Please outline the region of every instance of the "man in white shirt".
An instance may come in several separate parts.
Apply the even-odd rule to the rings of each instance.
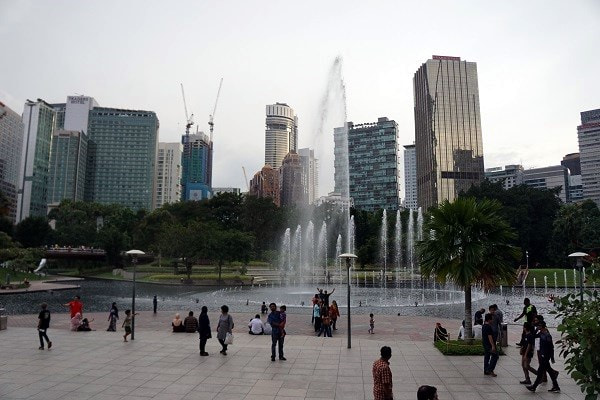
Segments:
[[[254,318],[250,321],[248,325],[249,329],[249,334],[254,335],[263,335],[264,333],[263,323],[262,322],[259,314],[256,314]]]

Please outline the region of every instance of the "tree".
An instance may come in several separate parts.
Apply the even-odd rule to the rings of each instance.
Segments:
[[[221,283],[222,267],[225,262],[230,262],[238,260],[247,263],[252,249],[253,238],[250,234],[235,230],[224,230],[217,228],[212,228],[208,237],[208,247],[207,255],[218,263],[218,282]]]
[[[162,249],[165,255],[173,257],[182,258],[185,264],[187,279],[191,279],[192,266],[195,259],[203,257],[206,246],[204,238],[205,227],[201,224],[196,222],[191,222],[188,226],[178,223],[168,224],[162,232],[158,234],[157,246]]]
[[[600,211],[595,203],[589,199],[581,203],[564,205],[560,209],[553,225],[552,239],[549,247],[549,251],[557,264],[566,266],[567,262],[566,255],[574,252],[583,250],[589,253],[594,253],[596,249],[600,248]]]
[[[46,218],[40,217],[28,217],[15,226],[15,235],[14,237],[22,246],[27,248],[32,247],[39,247],[47,244],[47,240],[51,232],[51,229]]]
[[[120,266],[122,262],[121,252],[127,249],[131,243],[130,237],[124,232],[112,225],[105,225],[98,233],[97,241],[96,245],[105,250],[107,262],[111,265],[116,266]]]
[[[514,277],[513,263],[519,259],[520,255],[519,251],[509,243],[514,239],[515,235],[501,215],[501,206],[497,201],[487,200],[478,201],[473,198],[459,198],[451,203],[446,200],[436,208],[432,208],[424,226],[424,239],[416,245],[422,276],[433,276],[442,283],[449,279],[464,290],[465,298],[465,338],[472,338],[471,286],[479,283],[488,289],[495,286],[496,282],[503,280],[513,281]]]

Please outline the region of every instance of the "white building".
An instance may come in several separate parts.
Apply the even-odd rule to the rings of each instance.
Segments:
[[[600,108],[594,110],[586,111],[581,113],[581,125],[577,127],[580,155],[581,179],[583,194],[583,199],[590,199],[600,206]]]
[[[89,111],[95,107],[99,106],[94,98],[85,96],[68,96],[67,98],[64,121],[64,130],[73,131],[82,131],[87,135],[88,131]]]
[[[515,164],[513,165],[507,165],[503,167],[497,167],[487,168],[485,171],[485,178],[492,182],[502,182],[503,188],[507,190],[517,185],[523,184],[523,172],[524,170],[522,165]]]
[[[154,208],[161,208],[164,204],[177,202],[181,200],[182,159],[183,145],[177,142],[171,143],[159,142],[158,146],[156,166],[156,178]]]
[[[304,191],[309,204],[313,204],[317,198],[319,189],[318,174],[318,161],[315,157],[313,149],[303,148],[298,150],[302,166],[303,184]]]
[[[404,169],[405,191],[404,207],[416,210],[418,209],[417,197],[416,164],[416,155],[415,144],[413,144],[404,146]]]
[[[275,104],[266,106],[265,154],[265,163],[277,169],[281,166],[286,155],[291,151],[297,151],[298,135],[298,119],[291,107],[284,103],[277,103]]]
[[[523,171],[523,184],[540,189],[553,189],[558,187],[562,188],[558,196],[565,204],[567,201],[569,178],[569,169],[562,165],[557,165],[548,167],[528,169]]]

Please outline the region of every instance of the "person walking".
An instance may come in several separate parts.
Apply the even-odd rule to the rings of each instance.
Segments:
[[[332,325],[333,330],[337,330],[336,325],[337,320],[340,315],[338,306],[337,305],[337,301],[333,300],[331,305],[329,308],[329,315],[331,319]]]
[[[489,313],[485,315],[483,328],[482,329],[482,342],[484,349],[484,374],[495,377],[497,376],[494,371],[497,362],[499,357],[496,349],[497,333],[493,330],[492,326],[493,320],[493,315]]]
[[[156,314],[157,312],[157,303],[158,305],[157,297],[155,294],[153,297],[153,313]]]
[[[125,310],[125,318],[122,325],[125,331],[124,338],[124,342],[128,342],[127,338],[132,332],[132,319],[133,319],[135,315],[139,315],[136,313],[132,315],[131,310]]]
[[[531,385],[531,382],[529,372],[537,375],[537,370],[531,367],[531,361],[533,357],[534,353],[535,345],[535,337],[533,331],[533,327],[531,323],[525,321],[523,328],[524,333],[524,337],[521,348],[520,353],[522,357],[522,367],[525,376],[525,380],[519,382],[522,384]]]
[[[207,314],[208,310],[206,306],[201,307],[201,312],[199,316],[198,329],[200,344],[199,342],[200,352],[200,356],[207,356],[210,354],[206,352],[205,347],[208,339],[212,337],[209,318]]]
[[[537,377],[533,385],[527,386],[526,387],[530,392],[535,392],[537,387],[542,381],[545,374],[548,373],[552,381],[552,387],[548,392],[557,393],[561,392],[557,380],[559,372],[555,370],[551,367],[550,362],[554,363],[554,349],[552,337],[548,330],[545,321],[539,322],[540,334],[540,349],[538,353],[539,367],[537,373]]]
[[[38,323],[37,327],[40,343],[39,350],[44,350],[44,340],[45,338],[47,345],[49,351],[52,347],[52,343],[49,339],[47,335],[47,329],[49,329],[51,314],[47,307],[47,303],[41,303],[41,310],[38,316]]]
[[[389,363],[392,353],[391,348],[387,346],[383,346],[380,350],[381,358],[374,362],[372,369],[373,379],[373,390],[374,400],[393,400],[393,386],[392,375]]]
[[[189,311],[189,312],[188,316],[184,319],[185,332],[189,333],[193,333],[197,331],[198,327],[198,320],[194,317],[193,312],[194,311]]]
[[[271,361],[275,361],[276,352],[275,350],[277,346],[278,348],[279,359],[285,361],[286,359],[284,356],[283,348],[284,344],[284,335],[282,327],[282,320],[280,311],[278,311],[275,303],[270,303],[269,307],[271,312],[268,317],[268,322],[272,328],[271,335],[272,342],[271,347]]]
[[[513,320],[516,322],[520,319],[525,316],[528,323],[533,323],[533,318],[537,315],[537,311],[536,306],[532,305],[529,298],[524,298],[524,305],[522,313]],[[518,346],[526,346],[525,335],[523,331],[520,342],[515,344]]]
[[[116,332],[116,325],[117,321],[119,318],[118,309],[116,303],[117,302],[113,302],[111,308],[109,312],[108,320],[109,322],[109,326],[107,330],[108,331],[112,332]]]
[[[374,334],[375,321],[374,320],[374,315],[375,314],[371,313],[369,315],[369,328],[368,332],[371,334]]]
[[[227,355],[227,346],[228,346],[225,342],[228,333],[232,335],[232,331],[234,324],[232,317],[228,314],[229,308],[226,304],[221,307],[222,314],[220,315],[217,327],[217,338],[223,349],[219,352],[223,355]]]

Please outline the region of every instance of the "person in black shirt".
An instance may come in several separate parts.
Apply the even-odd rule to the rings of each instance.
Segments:
[[[38,316],[38,325],[37,327],[39,336],[40,344],[39,350],[44,350],[44,339],[46,340],[48,349],[49,351],[52,346],[52,342],[49,339],[47,335],[47,330],[49,327],[51,315],[49,310],[47,310],[47,304],[42,302],[41,307],[41,311]]]
[[[560,388],[557,381],[558,372],[551,367],[550,362],[554,363],[554,349],[552,337],[549,332],[544,321],[540,321],[539,324],[540,332],[539,336],[540,340],[540,348],[538,352],[539,366],[536,380],[533,385],[527,386],[526,387],[530,392],[535,392],[537,387],[541,383],[546,371],[550,375],[553,385],[549,391],[555,393],[560,393]]]
[[[483,325],[483,315],[485,314],[485,310],[486,309],[482,308],[475,312],[474,319],[474,325]]]
[[[491,313],[485,315],[484,321],[485,322],[482,328],[482,342],[484,350],[484,374],[496,377],[494,370],[499,357],[499,356],[496,350],[497,332],[492,329],[493,317]]]
[[[440,341],[447,341],[449,338],[449,336],[446,329],[438,322],[434,331],[434,342]]]
[[[530,385],[531,383],[529,372],[531,372],[537,376],[537,370],[531,367],[531,361],[533,357],[535,349],[535,336],[533,327],[531,323],[525,321],[523,328],[523,332],[524,338],[522,342],[523,343],[521,348],[520,353],[522,357],[522,366],[526,380],[520,381],[521,384],[525,384]]]

